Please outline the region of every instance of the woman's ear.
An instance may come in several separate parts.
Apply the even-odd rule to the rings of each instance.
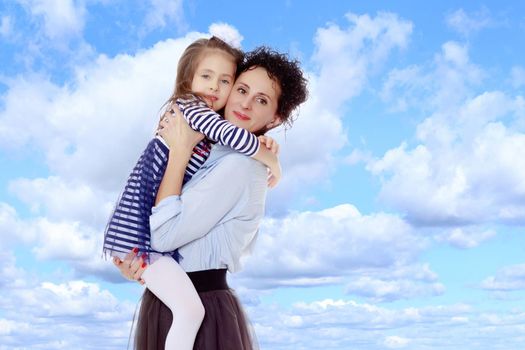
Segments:
[[[276,115],[272,121],[266,125],[266,129],[269,130],[274,128],[282,124],[282,120],[280,116],[278,115]]]

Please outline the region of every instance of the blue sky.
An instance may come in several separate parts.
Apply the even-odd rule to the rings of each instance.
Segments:
[[[310,95],[291,130],[272,134],[281,144],[284,179],[269,195],[266,215],[253,256],[246,258],[244,271],[229,279],[248,310],[263,349],[449,349],[454,350],[521,349],[525,343],[525,238],[522,233],[525,220],[525,63],[525,4],[517,1],[442,2],[384,1],[369,2],[227,1],[18,0],[0,2],[0,272],[3,297],[0,303],[0,349],[121,349],[126,346],[131,319],[143,287],[122,280],[108,261],[101,260],[100,249],[105,221],[128,173],[155,128],[158,110],[171,92],[177,61],[183,49],[196,38],[216,34],[248,51],[263,43],[300,59],[309,79]]]

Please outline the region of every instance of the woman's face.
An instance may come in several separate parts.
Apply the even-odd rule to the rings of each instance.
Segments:
[[[269,129],[278,125],[280,122],[277,112],[278,101],[280,94],[280,86],[268,76],[267,71],[263,68],[257,67],[243,72],[236,80],[225,107],[225,119],[237,126],[245,129],[253,133],[265,128]]]

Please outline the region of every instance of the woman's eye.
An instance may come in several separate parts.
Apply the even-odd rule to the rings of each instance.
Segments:
[[[209,79],[210,77],[210,75],[206,74],[202,74],[201,77],[205,79]]]
[[[257,101],[259,103],[263,105],[267,105],[268,101],[267,103],[266,99],[262,98],[258,98]]]
[[[246,92],[247,91],[243,88],[238,88],[237,91],[241,94],[245,94]]]

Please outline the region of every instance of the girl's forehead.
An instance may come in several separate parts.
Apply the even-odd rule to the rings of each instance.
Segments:
[[[235,58],[230,54],[222,50],[214,48],[213,49],[207,48],[202,51],[199,56],[199,61],[201,62],[206,59],[225,60],[230,62],[235,65]]]
[[[206,53],[203,53],[194,66],[192,74],[202,71],[207,70],[213,71],[219,74],[225,74],[229,75],[233,78],[235,75],[236,65],[231,56],[231,55],[218,50],[210,50]]]

